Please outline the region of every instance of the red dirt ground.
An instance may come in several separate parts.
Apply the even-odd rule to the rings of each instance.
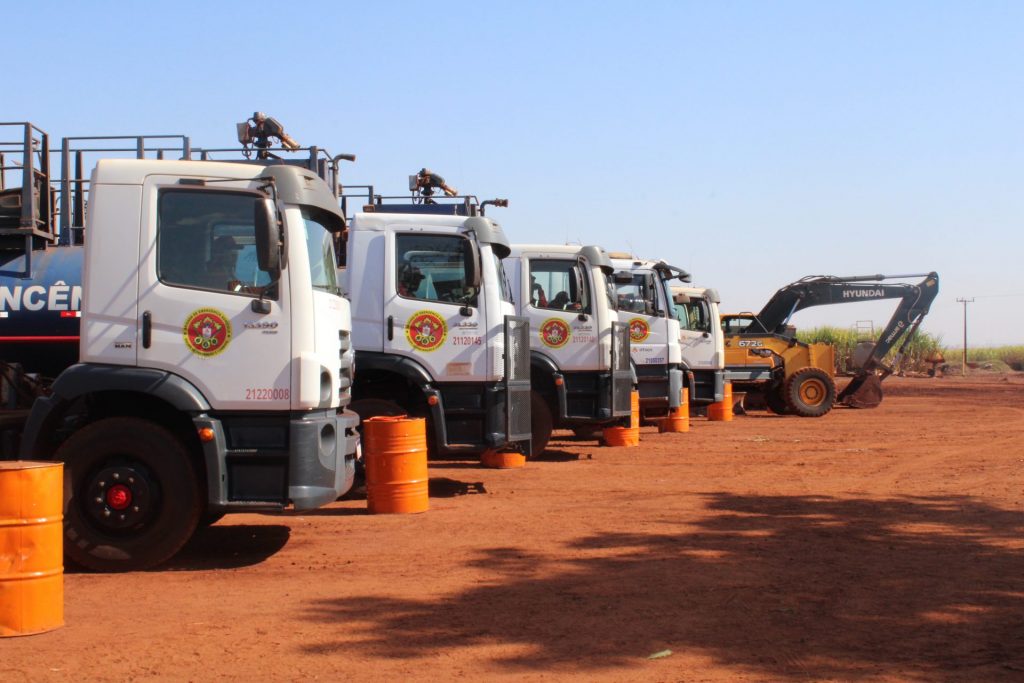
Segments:
[[[837,409],[821,420],[752,413],[725,424],[695,418],[690,434],[661,435],[645,427],[640,448],[612,448],[557,437],[548,456],[519,470],[484,470],[469,462],[431,463],[431,511],[409,516],[367,516],[364,500],[346,500],[304,516],[236,515],[200,532],[180,556],[162,570],[124,575],[67,574],[65,628],[44,635],[0,640],[0,680],[357,680],[386,681],[466,679],[661,681],[897,680],[1024,681],[1024,379],[1016,375],[988,378],[888,379],[886,401],[876,410]]]

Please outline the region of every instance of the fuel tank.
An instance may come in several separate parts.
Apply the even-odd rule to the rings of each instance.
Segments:
[[[53,377],[78,360],[82,290],[82,272],[84,246],[57,246],[31,253],[29,273],[25,269],[26,260],[23,252],[0,252],[0,361],[21,364],[26,372]]]

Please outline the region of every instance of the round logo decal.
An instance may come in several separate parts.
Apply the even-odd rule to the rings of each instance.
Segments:
[[[645,320],[638,318],[634,318],[629,321],[629,332],[631,341],[637,343],[645,341],[650,336],[650,329],[648,324]]]
[[[413,314],[409,319],[406,325],[405,332],[409,344],[419,351],[434,352],[444,344],[447,334],[447,326],[445,321],[438,313],[428,310],[422,310]]]
[[[193,353],[202,357],[210,357],[218,354],[225,350],[231,341],[232,333],[230,321],[226,315],[216,309],[204,308],[195,311],[189,315],[183,328],[183,336],[186,344]]]
[[[571,338],[571,331],[567,323],[563,320],[559,318],[549,318],[539,327],[539,335],[542,342],[548,347],[557,349],[565,346]]]

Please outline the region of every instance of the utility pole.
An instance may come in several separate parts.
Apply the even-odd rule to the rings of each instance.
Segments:
[[[963,340],[962,363],[962,375],[966,376],[967,360],[967,303],[974,303],[974,298],[968,298],[957,298],[957,302],[963,303]]]

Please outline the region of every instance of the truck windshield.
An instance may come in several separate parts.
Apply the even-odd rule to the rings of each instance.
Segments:
[[[602,271],[595,269],[597,281],[597,287],[600,288],[602,282],[610,310],[614,311],[618,311],[618,299],[615,285],[611,279]]]
[[[334,248],[334,235],[315,217],[310,209],[303,207],[302,211],[305,239],[310,268],[311,284],[313,288],[335,294],[340,294],[340,289],[337,282],[336,267],[336,260]]]
[[[497,255],[492,252],[492,256],[501,285],[501,297],[504,302],[510,303],[514,303],[511,286],[503,267],[503,262]]]

